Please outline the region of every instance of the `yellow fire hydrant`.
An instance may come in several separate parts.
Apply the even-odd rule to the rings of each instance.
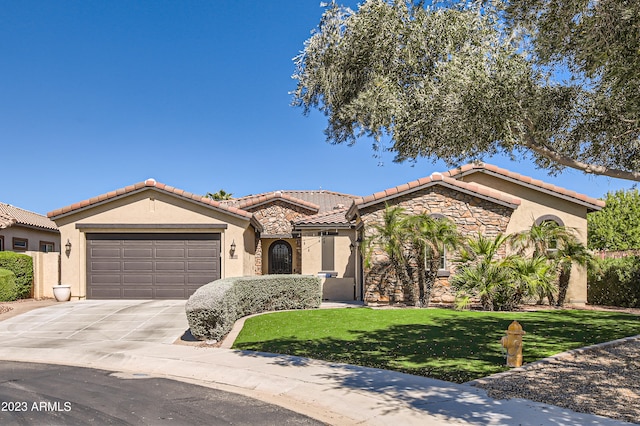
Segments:
[[[526,334],[522,327],[517,321],[513,321],[509,326],[506,332],[506,336],[502,337],[501,342],[502,346],[506,349],[507,357],[507,366],[512,367],[521,367],[523,359],[522,352],[522,336]]]

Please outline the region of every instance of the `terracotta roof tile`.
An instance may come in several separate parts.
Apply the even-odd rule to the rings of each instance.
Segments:
[[[444,175],[457,179],[463,176],[478,172],[489,172],[495,175],[507,178],[520,183],[526,185],[552,192],[570,199],[575,199],[590,205],[593,209],[598,210],[605,206],[605,201],[601,200],[570,190],[536,179],[490,164],[468,164],[458,168],[452,169],[444,173]]]
[[[520,200],[516,198],[500,192],[490,190],[490,189],[475,183],[469,183],[456,180],[439,173],[434,173],[433,175],[426,177],[382,191],[363,197],[359,198],[354,201],[354,207],[362,207],[375,204],[384,200],[395,198],[408,192],[412,192],[424,187],[435,185],[445,185],[449,187],[454,187],[460,190],[465,191],[513,206],[520,205]],[[347,216],[351,216],[350,212]],[[349,212],[353,211],[350,208]]]
[[[309,202],[318,207],[318,213],[322,213],[331,211],[336,207],[349,207],[357,197],[353,195],[324,190],[282,190],[278,191],[273,191],[265,193],[249,195],[235,199],[222,201],[224,203],[238,206],[245,201],[259,197],[263,197],[261,203],[267,201],[268,197],[277,192],[292,197],[297,200]]]
[[[316,212],[321,208],[318,205],[305,200],[299,199],[280,191],[274,191],[274,192],[254,197],[246,197],[240,200],[234,200],[238,202],[234,203],[238,208],[245,209],[249,209],[253,207],[258,206],[271,201],[282,200],[293,204],[298,205]]]
[[[240,209],[222,204],[217,201],[182,190],[165,184],[159,183],[152,179],[147,179],[146,181],[127,186],[74,204],[52,211],[47,214],[48,218],[53,218],[101,203],[146,188],[153,188],[159,191],[175,195],[207,205],[219,210],[225,211],[235,215],[251,219],[253,214]]]
[[[331,225],[340,226],[351,225],[350,221],[346,219],[347,208],[341,208],[333,211],[329,211],[312,216],[300,219],[294,223],[297,225],[301,226],[308,225],[320,225],[318,226],[327,225]]]
[[[54,222],[45,216],[29,211],[4,203],[0,203],[0,228],[6,228],[17,224],[27,226],[57,231],[58,229]]]

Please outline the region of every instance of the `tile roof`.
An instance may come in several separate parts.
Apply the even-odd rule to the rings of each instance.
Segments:
[[[299,219],[293,224],[296,226],[350,226],[352,222],[346,219],[347,208],[336,208],[338,209]]]
[[[58,229],[55,223],[45,216],[4,203],[0,203],[0,228],[7,228],[16,224],[26,226],[57,231]]]
[[[144,190],[151,189],[166,193],[190,200],[236,216],[250,219],[254,216],[250,213],[233,206],[230,206],[203,196],[190,193],[158,182],[153,179],[148,179],[144,181],[100,195],[50,212],[46,215],[50,218],[56,218],[65,215],[106,202],[119,197]]]
[[[355,200],[354,204],[347,214],[347,218],[353,218],[356,209],[373,205],[406,194],[436,185],[440,185],[471,194],[515,209],[521,203],[520,199],[492,189],[488,187],[474,183],[462,182],[439,173],[433,173],[431,176],[422,178],[414,181],[378,192],[365,197],[361,197]]]
[[[275,191],[254,195],[250,195],[233,200],[225,201],[237,206],[246,200],[255,199],[259,197],[265,196],[279,192],[284,196],[288,196],[301,202],[308,202],[315,206],[318,213],[323,213],[331,211],[335,208],[348,208],[358,196],[325,190],[282,190],[280,191]]]
[[[549,193],[585,205],[593,210],[599,210],[605,206],[605,201],[594,198],[536,179],[489,164],[480,163],[476,164],[472,163],[445,172],[443,175],[456,179],[475,173],[487,173],[534,189],[540,191]]]
[[[294,197],[281,191],[276,191],[255,196],[244,197],[241,199],[235,200],[224,204],[229,205],[234,205],[240,209],[250,209],[275,200],[282,200],[302,207],[314,211],[319,211],[320,206],[311,202]]]

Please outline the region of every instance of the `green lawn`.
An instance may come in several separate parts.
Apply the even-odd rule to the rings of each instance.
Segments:
[[[578,310],[562,310],[508,313],[465,311],[457,311],[446,309],[415,309],[381,310],[358,308],[297,311],[266,314],[248,319],[233,347],[237,349],[296,355],[311,358],[393,370],[460,383],[506,370],[499,341],[512,320],[519,320],[526,332],[524,339],[524,361],[530,362],[571,349],[634,335],[640,334],[640,317],[621,313]]]

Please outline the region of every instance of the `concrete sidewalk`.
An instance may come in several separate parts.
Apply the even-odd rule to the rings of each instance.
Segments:
[[[623,423],[601,417],[577,413],[561,408],[524,400],[491,400],[483,390],[467,385],[461,385],[383,370],[317,361],[298,357],[171,344],[188,329],[182,301],[84,301],[58,304],[28,312],[0,322],[0,359],[91,367],[120,372],[120,377],[138,378],[148,376],[165,377],[239,393],[285,407],[330,424],[405,425],[417,424],[442,425],[460,424],[492,425],[615,425]]]

